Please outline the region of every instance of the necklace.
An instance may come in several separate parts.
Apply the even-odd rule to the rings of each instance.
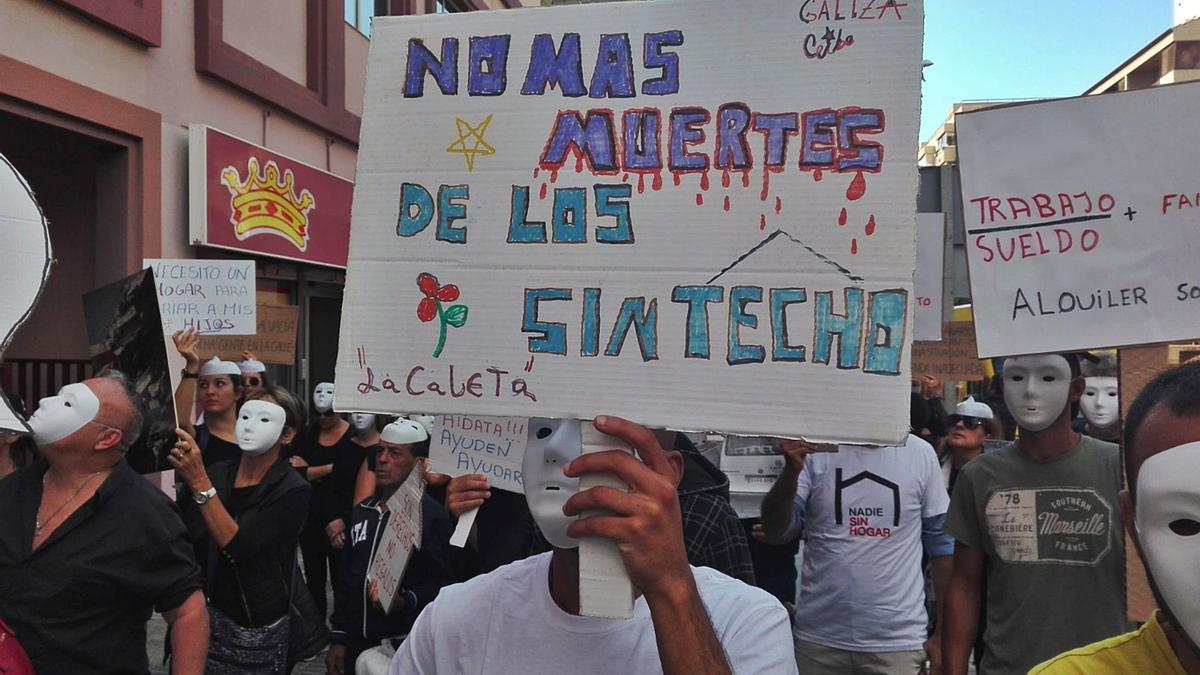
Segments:
[[[41,533],[45,526],[49,524],[63,509],[74,501],[77,496],[81,493],[82,489],[88,485],[95,477],[99,475],[102,471],[98,471],[93,473],[82,483],[77,487],[71,497],[62,504],[49,516],[45,520],[35,519],[35,536]],[[44,474],[42,481],[44,490],[46,482],[47,474]]]

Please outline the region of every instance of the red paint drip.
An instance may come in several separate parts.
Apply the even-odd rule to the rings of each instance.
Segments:
[[[766,201],[770,188],[770,175],[771,171],[770,167],[764,164],[763,170],[762,187],[760,191],[760,201]]]
[[[654,191],[658,191],[662,189],[663,185],[662,177],[660,172],[656,172],[653,177],[652,188]]]
[[[558,174],[558,170],[556,169],[552,169],[551,171],[550,178],[550,182],[554,184],[557,180]]]
[[[708,191],[710,187],[708,172],[706,170],[701,176],[700,186],[703,191]]]
[[[869,218],[864,230],[866,235],[869,236],[873,235],[876,229],[876,224],[875,217],[872,213]]]
[[[533,177],[536,178],[538,177],[540,170],[540,169],[536,167],[533,171]]]
[[[672,172],[674,185],[678,187],[681,185],[681,175],[677,172]]]
[[[700,206],[703,205],[704,197],[703,199],[703,194],[698,192],[695,196],[696,205]]]
[[[765,214],[760,214],[760,230],[765,230],[766,228],[766,218]]]
[[[748,188],[750,183],[750,178],[749,174],[751,170],[747,169],[742,172],[742,184],[743,188]]]
[[[547,184],[543,182],[540,188],[540,199],[546,199],[548,187]]]
[[[723,202],[723,209],[727,212],[730,210],[731,204],[729,195],[725,195]]]
[[[578,173],[582,173],[584,165],[582,154],[576,157],[575,170]]]
[[[775,199],[775,213],[780,215],[782,207],[782,203],[781,198],[777,196]]]
[[[622,177],[622,182],[628,182],[629,177],[629,173],[624,173]]]
[[[866,181],[862,171],[857,171],[855,176],[848,187],[846,194],[846,198],[851,201],[859,200],[866,192]]]
[[[729,188],[730,184],[730,175],[728,169],[722,169],[722,186],[725,188]]]
[[[843,207],[840,211],[838,218],[838,222],[839,226],[845,226],[847,219],[847,210]]]
[[[815,182],[819,182],[823,179],[823,174],[822,169],[818,168],[812,169],[812,177]]]
[[[850,251],[852,255],[857,255],[858,251],[858,245],[857,240],[855,237],[852,241]]]
[[[638,175],[638,194],[644,193],[645,187],[644,174],[640,173]]]

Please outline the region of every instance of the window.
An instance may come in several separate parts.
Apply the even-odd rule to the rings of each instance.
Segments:
[[[354,27],[361,33],[369,37],[371,33],[371,20],[376,13],[376,5],[375,0],[344,0],[344,15],[345,21]]]
[[[435,0],[435,12],[439,14],[462,12],[469,11],[464,2],[460,0]]]

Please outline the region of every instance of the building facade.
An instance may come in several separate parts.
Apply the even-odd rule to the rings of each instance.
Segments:
[[[196,244],[189,232],[189,181],[195,179],[188,132],[203,125],[279,155],[283,171],[293,162],[333,179],[354,180],[371,18],[375,16],[503,9],[538,3],[529,0],[0,0],[0,151],[25,175],[47,216],[56,262],[40,303],[4,355],[0,387],[31,402],[88,373],[89,355],[81,296],[89,291],[138,271],[146,258],[254,258],[257,264],[257,303],[297,307],[300,321],[295,361],[270,366],[277,380],[301,390],[333,376],[344,272],[335,264],[314,262],[303,256],[277,257],[251,248],[242,252]],[[331,226],[349,230],[348,208]]]

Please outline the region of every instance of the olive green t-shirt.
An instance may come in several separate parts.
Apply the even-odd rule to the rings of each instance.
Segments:
[[[1119,511],[1120,459],[1118,446],[1082,435],[1078,444],[1066,454],[1045,462],[1030,459],[1018,451],[1015,442],[969,462],[959,474],[944,528],[960,543],[985,554],[987,615],[984,641],[986,646],[980,670],[983,675],[1026,673],[1032,666],[1063,652],[1125,632],[1124,535]]]

